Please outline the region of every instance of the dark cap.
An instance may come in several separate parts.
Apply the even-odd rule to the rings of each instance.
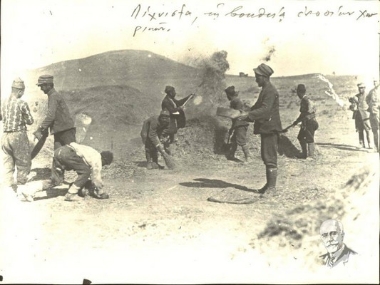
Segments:
[[[297,87],[297,92],[302,93],[300,94],[305,94],[306,92],[306,88],[304,84],[299,84]]]
[[[223,91],[225,91],[227,95],[232,96],[238,95],[239,92],[237,91],[235,91],[235,87],[234,86],[230,86]]]
[[[48,84],[53,83],[53,81],[54,77],[50,75],[43,75],[38,78],[38,83],[35,85],[39,86],[44,84]]]
[[[165,93],[168,93],[176,91],[175,90],[175,88],[171,86],[166,86],[165,89]]]
[[[253,69],[255,73],[262,76],[269,77],[274,73],[273,69],[267,65],[263,63],[258,66],[258,67]]]
[[[169,111],[165,110],[162,110],[160,113],[161,118],[162,116],[166,116],[169,117],[170,115]]]
[[[364,83],[360,83],[356,85],[358,86],[356,87],[361,88],[365,88],[366,87]]]

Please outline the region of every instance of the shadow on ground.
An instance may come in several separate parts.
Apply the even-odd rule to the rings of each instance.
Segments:
[[[278,152],[280,155],[284,155],[289,158],[296,158],[300,153],[296,146],[295,147],[291,141],[290,141],[288,137],[284,135],[280,135],[279,137],[278,146]]]
[[[178,183],[181,185],[186,187],[199,188],[228,188],[230,187],[249,192],[253,192],[254,189],[247,188],[246,186],[242,186],[237,184],[234,184],[230,183],[217,179],[197,178],[193,180],[197,182],[186,182]]]
[[[134,161],[134,163],[137,167],[146,168],[147,166],[147,161]]]
[[[343,150],[356,151],[365,151],[369,149],[359,148],[355,146],[347,145],[343,144],[325,143],[316,143],[316,145],[329,148],[335,148]]]

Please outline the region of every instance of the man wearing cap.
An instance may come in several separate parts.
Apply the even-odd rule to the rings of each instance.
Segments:
[[[17,184],[20,185],[27,183],[27,177],[30,172],[31,166],[31,157],[29,145],[29,140],[27,134],[27,129],[26,125],[31,125],[34,121],[27,103],[21,99],[25,90],[24,82],[19,77],[13,81],[11,94],[9,98],[5,100],[2,106],[3,130],[4,133],[2,137],[2,149],[4,153],[4,161],[3,161],[5,173],[3,182],[6,187],[11,187],[15,185],[13,179],[14,172],[17,170]]]
[[[75,135],[76,131],[74,125],[74,121],[70,114],[68,107],[62,96],[57,92],[54,88],[53,76],[49,75],[43,75],[39,77],[37,84],[40,88],[48,97],[48,111],[47,115],[36,132],[34,134],[37,139],[40,140],[44,132],[47,132],[48,128],[50,128],[50,133],[54,135],[54,150],[62,146],[76,141]]]
[[[270,77],[273,73],[272,68],[265,64],[261,64],[256,68],[254,68],[255,76],[258,86],[262,88],[256,103],[251,108],[251,110],[248,115],[239,117],[240,120],[250,121],[250,122],[254,121],[254,134],[260,134],[261,138],[261,156],[266,168],[266,184],[261,189],[254,191],[261,194],[268,192],[273,195],[276,195],[277,165],[277,153],[279,133],[282,129],[279,111],[279,95],[275,87],[270,81]]]
[[[319,126],[316,120],[316,109],[315,105],[306,94],[306,88],[304,84],[299,84],[296,91],[298,96],[301,100],[300,107],[300,114],[298,118],[294,121],[292,125],[295,126],[301,121],[301,128],[297,138],[301,146],[302,152],[300,158],[314,157],[314,135]]]
[[[51,187],[60,185],[63,181],[63,170],[74,170],[78,175],[76,180],[71,184],[65,197],[65,201],[75,201],[79,200],[78,193],[82,196],[87,195],[87,191],[94,197],[100,199],[108,199],[109,195],[104,191],[101,173],[102,167],[103,166],[111,164],[113,160],[113,153],[109,151],[103,151],[100,153],[92,147],[73,142],[55,150],[53,161],[51,181],[45,180],[31,182],[21,188],[21,191],[27,201],[32,202],[36,193],[36,192],[45,190]]]
[[[170,123],[169,128],[167,131],[170,136],[170,143],[176,141],[176,134],[178,128],[184,128],[186,123],[185,112],[184,114],[183,105],[194,95],[192,94],[184,98],[179,100],[175,99],[176,93],[175,88],[171,86],[166,86],[165,89],[166,96],[164,98],[161,105],[163,111],[168,111],[170,114]]]
[[[357,84],[359,93],[348,99],[351,104],[350,108],[353,112],[353,117],[352,117],[355,121],[355,128],[359,135],[359,144],[365,149],[364,135],[364,131],[366,133],[368,148],[371,148],[369,132],[371,128],[370,123],[369,116],[368,107],[367,103],[365,99],[366,98],[365,91],[366,86],[362,83]]]
[[[379,87],[378,80],[374,80],[374,87],[368,94],[366,98],[366,101],[368,105],[368,110],[370,113],[370,122],[375,144],[378,153],[379,151],[379,112],[380,106],[378,102],[378,89]]]
[[[227,160],[235,160],[235,153],[239,144],[242,149],[245,157],[245,161],[248,162],[250,157],[249,149],[247,143],[247,132],[249,124],[247,121],[243,121],[235,119],[232,119],[232,125],[229,131],[229,135],[232,135],[231,140],[231,147],[227,156]],[[244,105],[242,101],[238,97],[239,92],[235,91],[235,86],[230,86],[224,90],[226,94],[227,98],[230,102],[230,108],[241,111],[243,111]]]
[[[156,169],[163,169],[164,167],[158,164],[158,150],[164,156],[165,148],[163,145],[165,133],[168,133],[168,130],[170,122],[170,115],[167,110],[163,110],[157,118],[157,116],[153,116],[144,121],[142,129],[140,134],[142,139],[142,141],[145,146],[145,152],[147,163],[147,170]]]

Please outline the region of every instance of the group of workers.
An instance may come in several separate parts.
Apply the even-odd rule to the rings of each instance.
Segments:
[[[77,179],[71,184],[65,197],[66,202],[78,200],[80,196],[90,195],[99,199],[106,199],[110,196],[104,191],[101,174],[102,166],[111,164],[113,160],[113,153],[105,150],[100,153],[91,147],[76,143],[76,130],[67,105],[62,97],[54,88],[54,78],[50,75],[39,76],[37,85],[48,97],[48,109],[46,117],[34,133],[35,139],[39,141],[48,135],[49,129],[54,138],[54,154],[51,171],[51,179],[32,183],[27,180],[31,169],[31,154],[26,125],[32,125],[34,121],[27,103],[21,99],[25,90],[25,83],[19,78],[14,80],[10,97],[2,105],[2,118],[4,127],[2,141],[2,149],[4,153],[5,185],[8,190],[29,201],[33,201],[37,192],[59,185],[64,182],[64,170],[74,170],[78,174]],[[276,187],[277,175],[277,154],[279,134],[284,131],[281,124],[279,109],[279,94],[275,86],[271,83],[270,78],[274,71],[269,65],[263,63],[254,69],[256,83],[261,89],[258,99],[248,112],[243,112],[244,104],[239,98],[234,86],[230,86],[224,90],[230,103],[230,108],[241,111],[241,116],[232,119],[232,125],[229,131],[230,147],[226,157],[230,160],[236,160],[235,153],[240,145],[244,154],[245,161],[249,162],[251,158],[247,142],[247,133],[250,122],[254,122],[254,134],[259,134],[261,139],[261,156],[266,168],[266,182],[264,186],[253,191],[262,194],[277,195]],[[175,88],[171,86],[166,86],[165,91],[166,95],[162,102],[160,115],[151,117],[144,121],[141,136],[145,149],[148,170],[165,168],[158,163],[158,153],[164,156],[171,154],[170,145],[177,141],[176,134],[178,129],[186,126],[186,119],[183,106],[195,95],[193,94],[177,101]],[[306,93],[306,86],[300,83],[295,91],[300,99],[300,115],[288,128],[301,123],[301,127],[297,138],[301,147],[299,158],[304,159],[315,156],[314,135],[318,127],[315,104]],[[352,104],[350,109],[354,111],[355,124],[359,134],[360,143],[364,146],[363,130],[367,133],[368,146],[371,147],[368,132],[371,128],[367,121],[371,123],[375,144],[378,151],[378,135],[374,135],[378,130],[379,121],[378,117],[377,92],[378,84],[365,98],[363,85],[359,84],[359,94],[349,99]],[[14,180],[14,173],[17,168],[17,184]]]
[[[34,133],[35,140],[39,141],[50,132],[54,137],[54,154],[51,171],[51,179],[31,182],[29,176],[31,169],[31,148],[28,137],[26,125],[32,125],[34,120],[27,103],[21,99],[25,91],[25,84],[19,77],[12,82],[12,92],[2,105],[2,117],[3,123],[2,146],[4,157],[4,179],[3,184],[5,192],[15,193],[18,197],[22,197],[28,201],[33,201],[36,193],[61,184],[64,180],[64,170],[74,170],[78,174],[77,179],[71,184],[65,197],[65,201],[74,201],[79,199],[78,194],[82,196],[88,194],[99,199],[106,199],[110,197],[104,190],[101,175],[102,166],[110,164],[113,160],[113,152],[105,151],[100,153],[91,147],[76,143],[76,129],[68,107],[64,99],[54,88],[54,78],[50,75],[43,75],[38,78],[37,86],[48,96],[48,110],[45,118]],[[17,171],[16,184],[13,177]]]

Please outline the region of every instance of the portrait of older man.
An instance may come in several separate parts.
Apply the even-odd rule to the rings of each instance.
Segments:
[[[323,260],[324,265],[330,268],[338,266],[346,266],[346,265],[352,257],[352,256],[358,254],[343,243],[344,237],[345,234],[343,230],[343,226],[341,222],[337,220],[330,219],[325,221],[321,224],[320,231],[320,235],[323,243],[327,251],[327,253],[320,256]]]

